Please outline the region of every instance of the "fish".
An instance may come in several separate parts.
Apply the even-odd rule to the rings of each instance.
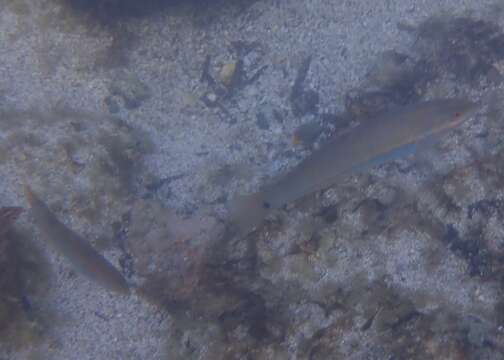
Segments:
[[[296,166],[270,183],[265,185],[256,193],[235,196],[227,205],[232,224],[236,225],[242,235],[248,234],[261,225],[270,211],[280,208],[311,193],[326,189],[352,174],[364,172],[371,168],[415,153],[422,143],[429,144],[434,139],[455,128],[474,115],[479,108],[479,104],[463,98],[442,98],[403,106],[375,115],[341,136],[333,138],[313,152]]]
[[[101,255],[83,238],[71,229],[57,219],[48,207],[32,190],[27,184],[24,189],[26,199],[30,206],[32,215],[42,237],[60,254],[69,261],[78,272],[92,281],[113,292],[120,294],[126,295],[130,293],[130,289],[128,283],[119,271],[108,261]]]

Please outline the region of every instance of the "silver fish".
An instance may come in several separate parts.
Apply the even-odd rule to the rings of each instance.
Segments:
[[[29,186],[25,186],[25,196],[31,207],[31,213],[42,235],[53,247],[57,251],[67,259],[69,260],[76,270],[93,281],[112,291],[122,294],[129,294],[130,290],[127,282],[117,269],[93,248],[89,243],[76,233],[58,220],[43,201],[31,190]]]
[[[405,106],[386,112],[364,122],[343,136],[333,139],[314,152],[292,169],[270,184],[265,185],[258,193],[237,196],[229,204],[230,216],[242,234],[247,234],[260,225],[270,210],[277,209],[310,193],[325,189],[353,173],[365,171],[373,167],[413,153],[417,150],[417,144],[434,136],[440,135],[456,127],[475,113],[480,105],[465,99],[438,99]]]

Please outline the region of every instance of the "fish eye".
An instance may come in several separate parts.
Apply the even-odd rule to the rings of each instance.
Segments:
[[[262,204],[265,209],[269,209],[271,206],[271,204],[269,202],[265,201],[264,200],[263,204]]]
[[[461,115],[461,113],[459,112],[455,112],[454,115],[455,118],[459,118]]]

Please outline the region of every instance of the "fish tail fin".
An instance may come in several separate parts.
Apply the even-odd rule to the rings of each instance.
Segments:
[[[261,225],[269,210],[265,203],[264,197],[262,192],[246,195],[239,195],[232,199],[228,207],[232,221],[238,228],[241,234],[245,235],[251,232],[256,228]]]

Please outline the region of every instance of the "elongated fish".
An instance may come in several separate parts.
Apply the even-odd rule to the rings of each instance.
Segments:
[[[325,189],[353,173],[365,171],[370,168],[415,152],[419,143],[454,128],[473,115],[480,106],[466,99],[438,99],[401,107],[369,119],[343,136],[333,139],[314,152],[292,169],[270,184],[263,186],[261,190],[255,194],[239,195],[229,203],[230,216],[242,234],[247,234],[262,223],[265,217],[270,210],[279,208],[310,193]]]
[[[33,217],[40,230],[41,234],[53,247],[57,251],[71,262],[75,269],[93,281],[112,291],[123,294],[128,294],[130,290],[126,281],[117,269],[101,255],[85,240],[58,220],[43,201],[27,186],[25,186],[25,196],[30,206]]]

